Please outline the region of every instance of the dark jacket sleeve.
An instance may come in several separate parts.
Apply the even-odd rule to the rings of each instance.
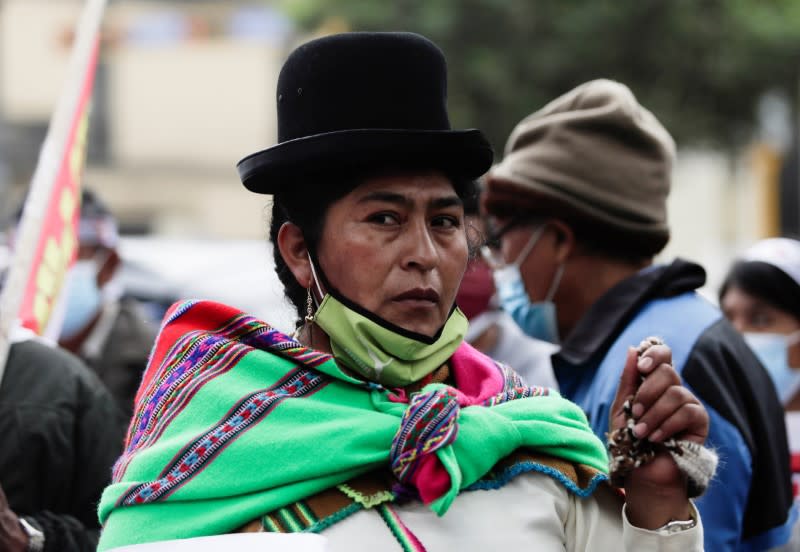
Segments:
[[[726,320],[722,319],[709,327],[699,338],[692,351],[682,372],[683,378],[699,397],[728,423],[736,428],[750,453],[752,472],[748,498],[743,517],[742,538],[746,540],[786,524],[792,504],[791,479],[784,413],[771,379],[741,337]]]
[[[99,532],[96,508],[103,490],[110,481],[112,465],[121,452],[125,421],[115,401],[93,373],[71,354],[36,343],[25,342],[13,346],[2,388],[3,424],[18,446],[0,453],[0,480],[7,491],[10,506],[18,515],[33,519],[45,533],[45,551],[95,551]]]
[[[95,552],[99,538],[99,528],[90,529],[71,515],[57,514],[47,511],[41,511],[36,514],[25,517],[34,521],[43,532],[45,536],[45,543],[44,552]]]

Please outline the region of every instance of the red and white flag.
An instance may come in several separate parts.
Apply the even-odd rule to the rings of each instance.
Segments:
[[[87,0],[75,36],[66,83],[52,117],[23,209],[15,241],[14,253],[0,297],[0,382],[4,371],[12,331],[19,324],[39,335],[44,331],[59,297],[68,270],[73,262],[77,249],[77,226],[80,210],[81,180],[85,159],[89,112],[100,43],[100,31],[106,0]]]

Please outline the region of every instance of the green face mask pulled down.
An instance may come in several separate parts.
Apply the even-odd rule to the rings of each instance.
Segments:
[[[468,321],[458,308],[454,309],[435,341],[428,343],[398,333],[372,320],[350,308],[328,293],[324,298],[315,315],[315,321],[330,338],[332,351],[339,362],[367,378],[388,387],[402,387],[418,381],[445,363],[462,342],[468,327]]]

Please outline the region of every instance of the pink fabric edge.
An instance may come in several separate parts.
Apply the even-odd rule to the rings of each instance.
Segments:
[[[459,405],[463,407],[479,404],[502,392],[505,385],[504,376],[494,360],[476,349],[464,341],[454,353],[451,358],[450,364],[456,384],[455,390]]]
[[[411,479],[412,484],[417,490],[423,503],[428,505],[446,493],[451,488],[451,479],[449,474],[444,467],[435,454],[431,454],[422,458],[418,467]]]
[[[494,360],[493,360],[464,341],[451,357],[450,364],[457,387],[454,389],[458,403],[462,407],[479,404],[502,392],[505,382],[503,375]],[[423,503],[427,505],[445,494],[451,486],[451,477],[436,455],[432,454],[422,459],[412,479],[412,484],[418,491]]]

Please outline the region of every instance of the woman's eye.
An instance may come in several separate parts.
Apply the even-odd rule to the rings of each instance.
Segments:
[[[379,225],[390,225],[399,223],[399,218],[395,215],[391,213],[382,213],[384,212],[374,214],[369,217],[369,221],[375,223]]]
[[[440,216],[434,218],[433,222],[433,226],[444,228],[456,228],[460,226],[461,222],[459,218],[455,216]]]
[[[763,329],[769,329],[772,325],[773,322],[771,317],[767,313],[761,312],[756,312],[752,314],[750,322],[754,328]]]

